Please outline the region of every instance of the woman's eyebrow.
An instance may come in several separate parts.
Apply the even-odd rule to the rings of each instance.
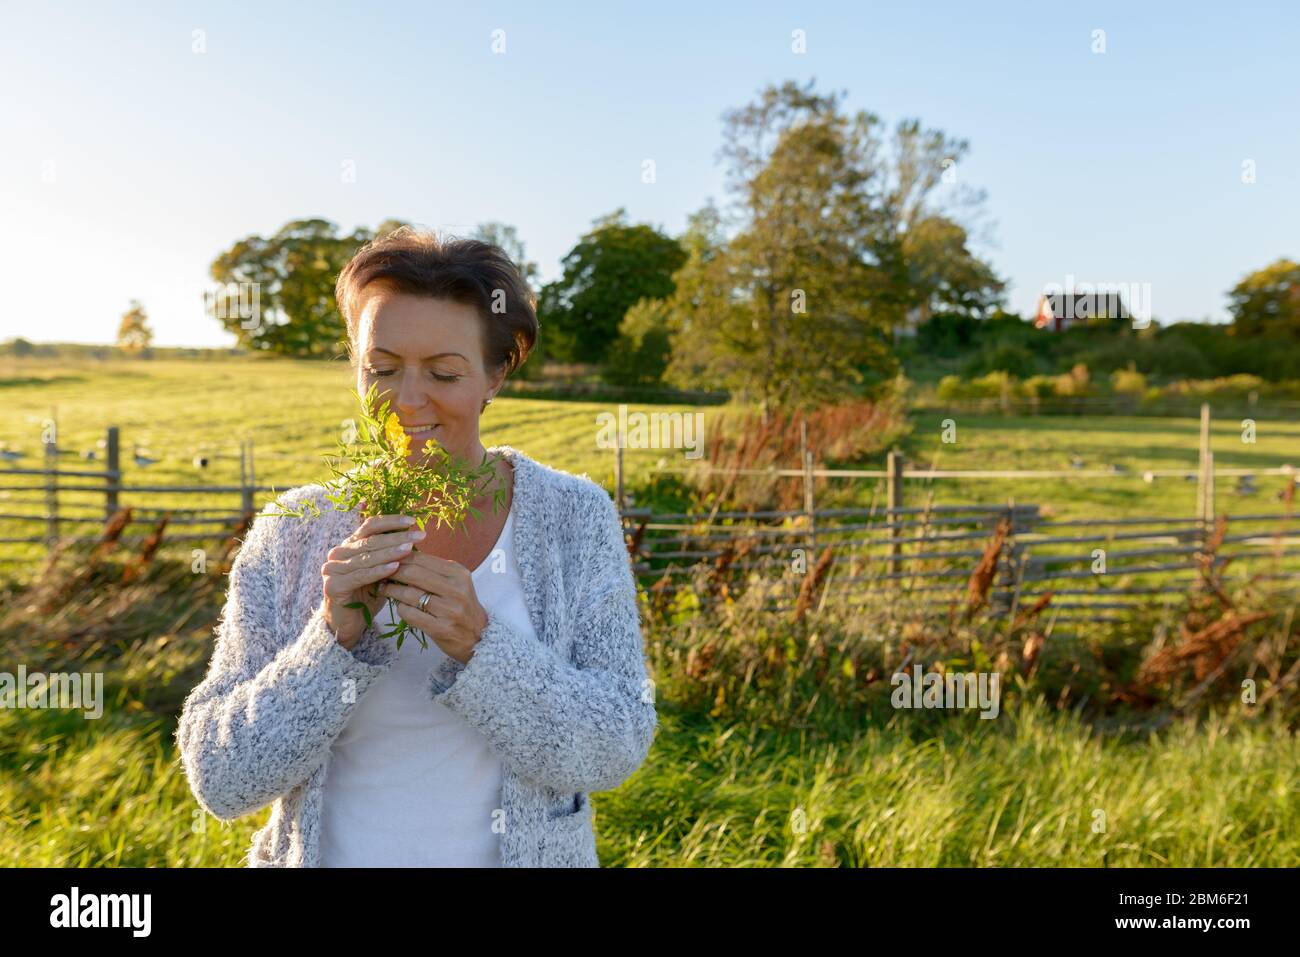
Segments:
[[[455,356],[467,360],[465,356],[456,352],[446,352],[424,357],[424,361],[449,356]],[[399,358],[401,357],[396,353],[376,346],[372,351],[379,352]]]

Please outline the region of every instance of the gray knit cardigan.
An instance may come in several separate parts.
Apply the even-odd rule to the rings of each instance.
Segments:
[[[446,657],[429,675],[429,694],[480,732],[503,763],[500,845],[503,867],[598,867],[589,792],[614,789],[642,765],[658,726],[652,683],[647,674],[636,588],[618,514],[609,494],[591,479],[550,468],[507,446],[494,446],[514,467],[514,540],[528,612],[538,637],[527,636],[492,615],[467,665]],[[275,803],[268,823],[255,834],[245,862],[252,867],[318,867],[321,805],[330,749],[369,686],[392,665],[396,639],[381,639],[372,624],[351,651],[339,644],[324,622],[322,572],[328,551],[359,527],[360,513],[335,509],[320,484],[292,488],[277,500],[292,508],[311,498],[323,512],[319,518],[274,517],[269,504],[251,525],[233,564],[209,670],[185,702],[175,735],[190,788],[203,808],[225,822]]]

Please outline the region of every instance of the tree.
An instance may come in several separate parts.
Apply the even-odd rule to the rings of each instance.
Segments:
[[[1300,338],[1300,264],[1282,257],[1270,265],[1246,276],[1229,292],[1230,310],[1233,316],[1231,335],[1242,338],[1252,338],[1272,334],[1289,334]]]
[[[334,285],[341,270],[361,245],[404,224],[399,220],[387,220],[373,233],[363,228],[339,237],[336,224],[319,218],[289,222],[269,240],[255,235],[238,241],[212,263],[210,274],[222,287],[209,302],[209,312],[248,349],[297,356],[330,356],[340,353],[346,330],[334,298]]]
[[[943,213],[957,220],[956,210],[967,210],[966,218],[975,219],[985,198],[984,191],[971,188],[959,180],[957,174],[958,163],[970,149],[967,141],[951,138],[938,129],[923,129],[919,118],[901,119],[895,126],[886,155],[881,165],[886,201],[893,217],[895,231],[901,234],[930,216]],[[942,185],[952,185],[947,202],[941,202],[934,192]]]
[[[602,371],[602,378],[611,384],[634,386],[660,386],[671,355],[668,309],[665,300],[643,298],[628,309],[620,326],[619,335],[610,348],[607,361]]]
[[[940,130],[923,128],[920,119],[910,118],[897,122],[882,164],[885,197],[895,236],[901,244],[906,265],[909,299],[923,323],[934,313],[979,317],[1002,303],[1006,285],[987,264],[969,249],[970,227],[979,223],[985,192],[968,186],[957,177],[958,163],[969,151],[968,141],[949,137]]]
[[[481,223],[476,227],[473,238],[499,246],[515,264],[524,280],[534,289],[539,275],[539,268],[537,264],[528,260],[523,242],[519,239],[516,227],[498,222]]]
[[[812,93],[812,81],[802,90],[792,82],[763,90],[758,101],[726,114],[723,155],[730,160],[728,181],[739,231],[728,241],[720,237],[720,223],[708,209],[702,211],[687,242],[688,261],[674,278],[678,288],[672,299],[673,357],[666,377],[683,387],[725,388],[768,405],[808,407],[868,389],[893,375],[896,367],[886,341],[905,304],[906,275],[878,163],[877,119],[864,111],[851,118],[839,114],[837,96]]]
[[[902,235],[901,244],[910,286],[916,296],[922,323],[935,313],[968,317],[981,316],[1003,303],[1006,285],[989,266],[969,251],[967,231],[959,224],[941,215],[930,215],[915,221]]]
[[[146,353],[153,340],[153,333],[148,327],[148,317],[141,303],[134,299],[130,301],[128,311],[122,315],[117,334],[117,345],[126,352],[137,355]]]
[[[679,242],[647,224],[628,224],[624,207],[593,221],[593,226],[564,258],[562,278],[543,287],[538,302],[539,321],[550,337],[550,354],[569,361],[603,363],[628,309],[643,298],[667,298],[674,290],[672,275],[687,258]]]

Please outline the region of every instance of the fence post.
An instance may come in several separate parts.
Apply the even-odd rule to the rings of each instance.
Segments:
[[[810,566],[814,562],[817,550],[816,521],[813,467],[813,453],[808,444],[807,424],[806,419],[801,418],[801,447],[803,461],[802,465],[804,473],[804,509],[808,519],[809,535],[809,554],[808,558]]]
[[[116,513],[119,507],[119,493],[118,489],[121,482],[119,431],[117,426],[111,426],[107,429],[106,440],[106,492],[105,515],[106,521]]]
[[[902,538],[902,515],[897,511],[904,507],[903,484],[904,458],[901,452],[895,449],[889,452],[887,458],[887,512],[891,526],[891,538],[895,540],[891,546],[891,556],[901,555],[901,543],[897,540]],[[890,572],[897,571],[897,562],[890,562]]]
[[[1206,451],[1206,477],[1205,510],[1204,520],[1207,534],[1212,530],[1216,520],[1215,505],[1215,483],[1213,451]]]
[[[53,549],[59,536],[58,497],[57,474],[58,464],[57,422],[53,417],[50,421],[52,427],[46,431],[44,446],[44,459],[47,472],[45,485],[46,493],[47,548]]]
[[[253,497],[251,477],[252,455],[251,440],[241,440],[240,447],[240,479],[242,514],[247,515],[253,511]]]
[[[1207,495],[1210,479],[1209,473],[1210,445],[1210,419],[1211,415],[1209,403],[1201,403],[1197,501],[1197,519],[1200,525],[1201,538],[1204,542],[1207,533],[1206,526],[1207,517],[1211,509]]]
[[[624,499],[623,448],[621,435],[616,437],[614,470],[615,476],[616,506],[621,516],[624,508]]]

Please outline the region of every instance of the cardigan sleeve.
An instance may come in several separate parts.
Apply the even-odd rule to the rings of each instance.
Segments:
[[[259,809],[305,780],[323,761],[365,690],[385,668],[361,659],[339,644],[324,619],[324,596],[301,632],[288,641],[277,629],[278,610],[285,601],[283,556],[290,518],[268,516],[265,511],[253,523],[231,568],[226,601],[217,630],[214,651],[205,679],[187,696],[174,736],[189,785],[199,804],[220,820],[232,820]]]
[[[572,664],[531,634],[525,634],[488,611],[488,623],[468,662],[444,670],[433,682],[432,697],[460,715],[485,736],[497,754],[520,775],[558,790],[599,791],[614,789],[635,772],[648,754],[658,723],[652,684],[647,675],[636,587],[617,510],[605,491],[593,483],[593,502],[583,514],[591,517],[590,531],[582,547],[587,569],[575,611]]]

